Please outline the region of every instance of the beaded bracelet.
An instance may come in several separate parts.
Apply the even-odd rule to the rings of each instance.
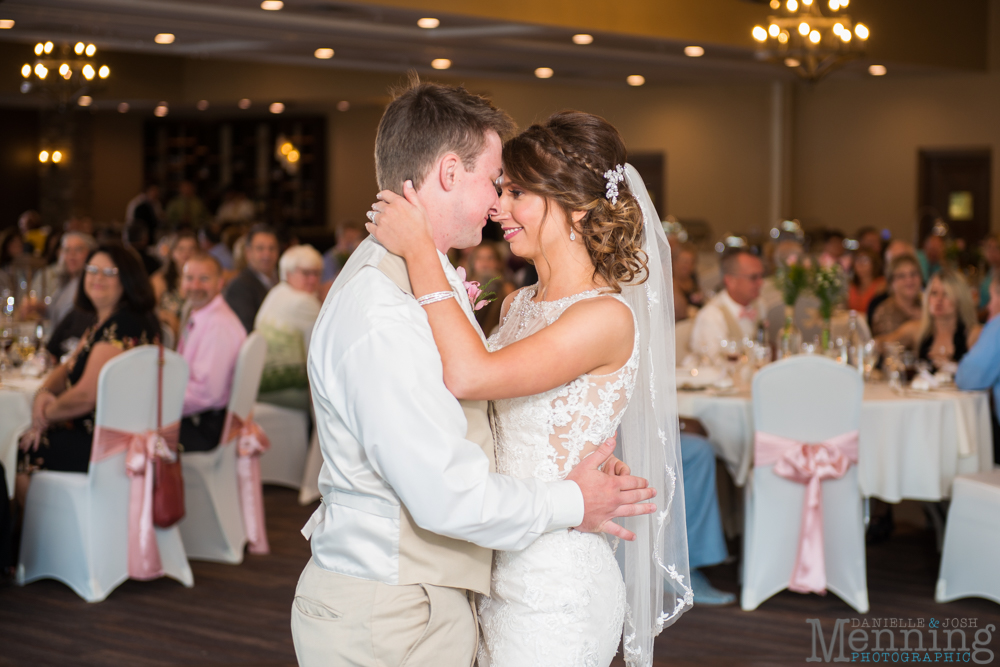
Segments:
[[[451,298],[455,297],[454,291],[441,291],[439,292],[434,292],[423,296],[417,299],[418,305],[425,306]]]

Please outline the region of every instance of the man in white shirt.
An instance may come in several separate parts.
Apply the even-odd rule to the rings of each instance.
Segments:
[[[485,402],[458,402],[444,386],[441,362],[425,313],[412,296],[403,260],[368,238],[351,256],[329,293],[314,330],[307,364],[324,464],[318,481],[324,500],[302,532],[311,539],[312,558],[300,577],[292,612],[292,632],[300,666],[316,665],[472,665],[478,637],[471,593],[489,593],[492,549],[521,550],[545,532],[574,528],[629,536],[611,518],[650,513],[652,492],[640,478],[607,475],[596,468],[612,451],[607,443],[560,482],[521,480],[496,474]],[[411,86],[391,103],[381,121],[376,142],[376,167],[380,187],[402,192],[402,182],[411,179],[430,217],[439,251],[478,245],[482,228],[500,204],[495,182],[501,175],[501,137],[514,129],[509,117],[486,100],[459,88],[425,83]],[[456,293],[466,294],[461,281],[442,252],[441,261]],[[467,315],[476,322],[466,298]]]
[[[737,249],[724,256],[721,262],[724,290],[711,299],[697,314],[691,334],[691,351],[715,359],[722,355],[722,341],[742,341],[743,337],[755,338],[757,329],[762,316],[762,310],[758,301],[764,279],[764,270],[762,260],[746,250]]]

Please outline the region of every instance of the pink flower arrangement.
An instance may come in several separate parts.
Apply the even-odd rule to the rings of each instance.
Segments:
[[[466,281],[467,274],[464,267],[458,267],[456,271],[466,290],[471,304],[476,311],[480,310],[488,305],[492,300],[490,296],[491,293],[484,295],[483,289],[478,281]]]

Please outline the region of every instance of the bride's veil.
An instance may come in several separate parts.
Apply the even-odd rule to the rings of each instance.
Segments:
[[[619,440],[623,459],[633,474],[645,478],[656,491],[657,513],[622,520],[622,525],[636,534],[636,541],[620,543],[618,548],[624,550],[626,609],[623,643],[626,663],[631,666],[650,666],[653,658],[653,639],[664,628],[675,622],[692,603],[684,506],[675,375],[674,308],[670,250],[658,216],[641,177],[631,164],[626,166],[626,183],[640,205],[644,221],[643,249],[648,257],[648,278],[644,283],[625,285],[622,293],[637,318],[641,344],[638,376],[632,397],[621,423]]]

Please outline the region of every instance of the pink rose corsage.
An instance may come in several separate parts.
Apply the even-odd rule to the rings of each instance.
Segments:
[[[464,267],[458,267],[456,271],[466,290],[471,304],[475,311],[481,310],[494,300],[497,295],[493,292],[485,292],[478,281],[466,281],[467,274]],[[486,286],[493,282],[493,279]]]

